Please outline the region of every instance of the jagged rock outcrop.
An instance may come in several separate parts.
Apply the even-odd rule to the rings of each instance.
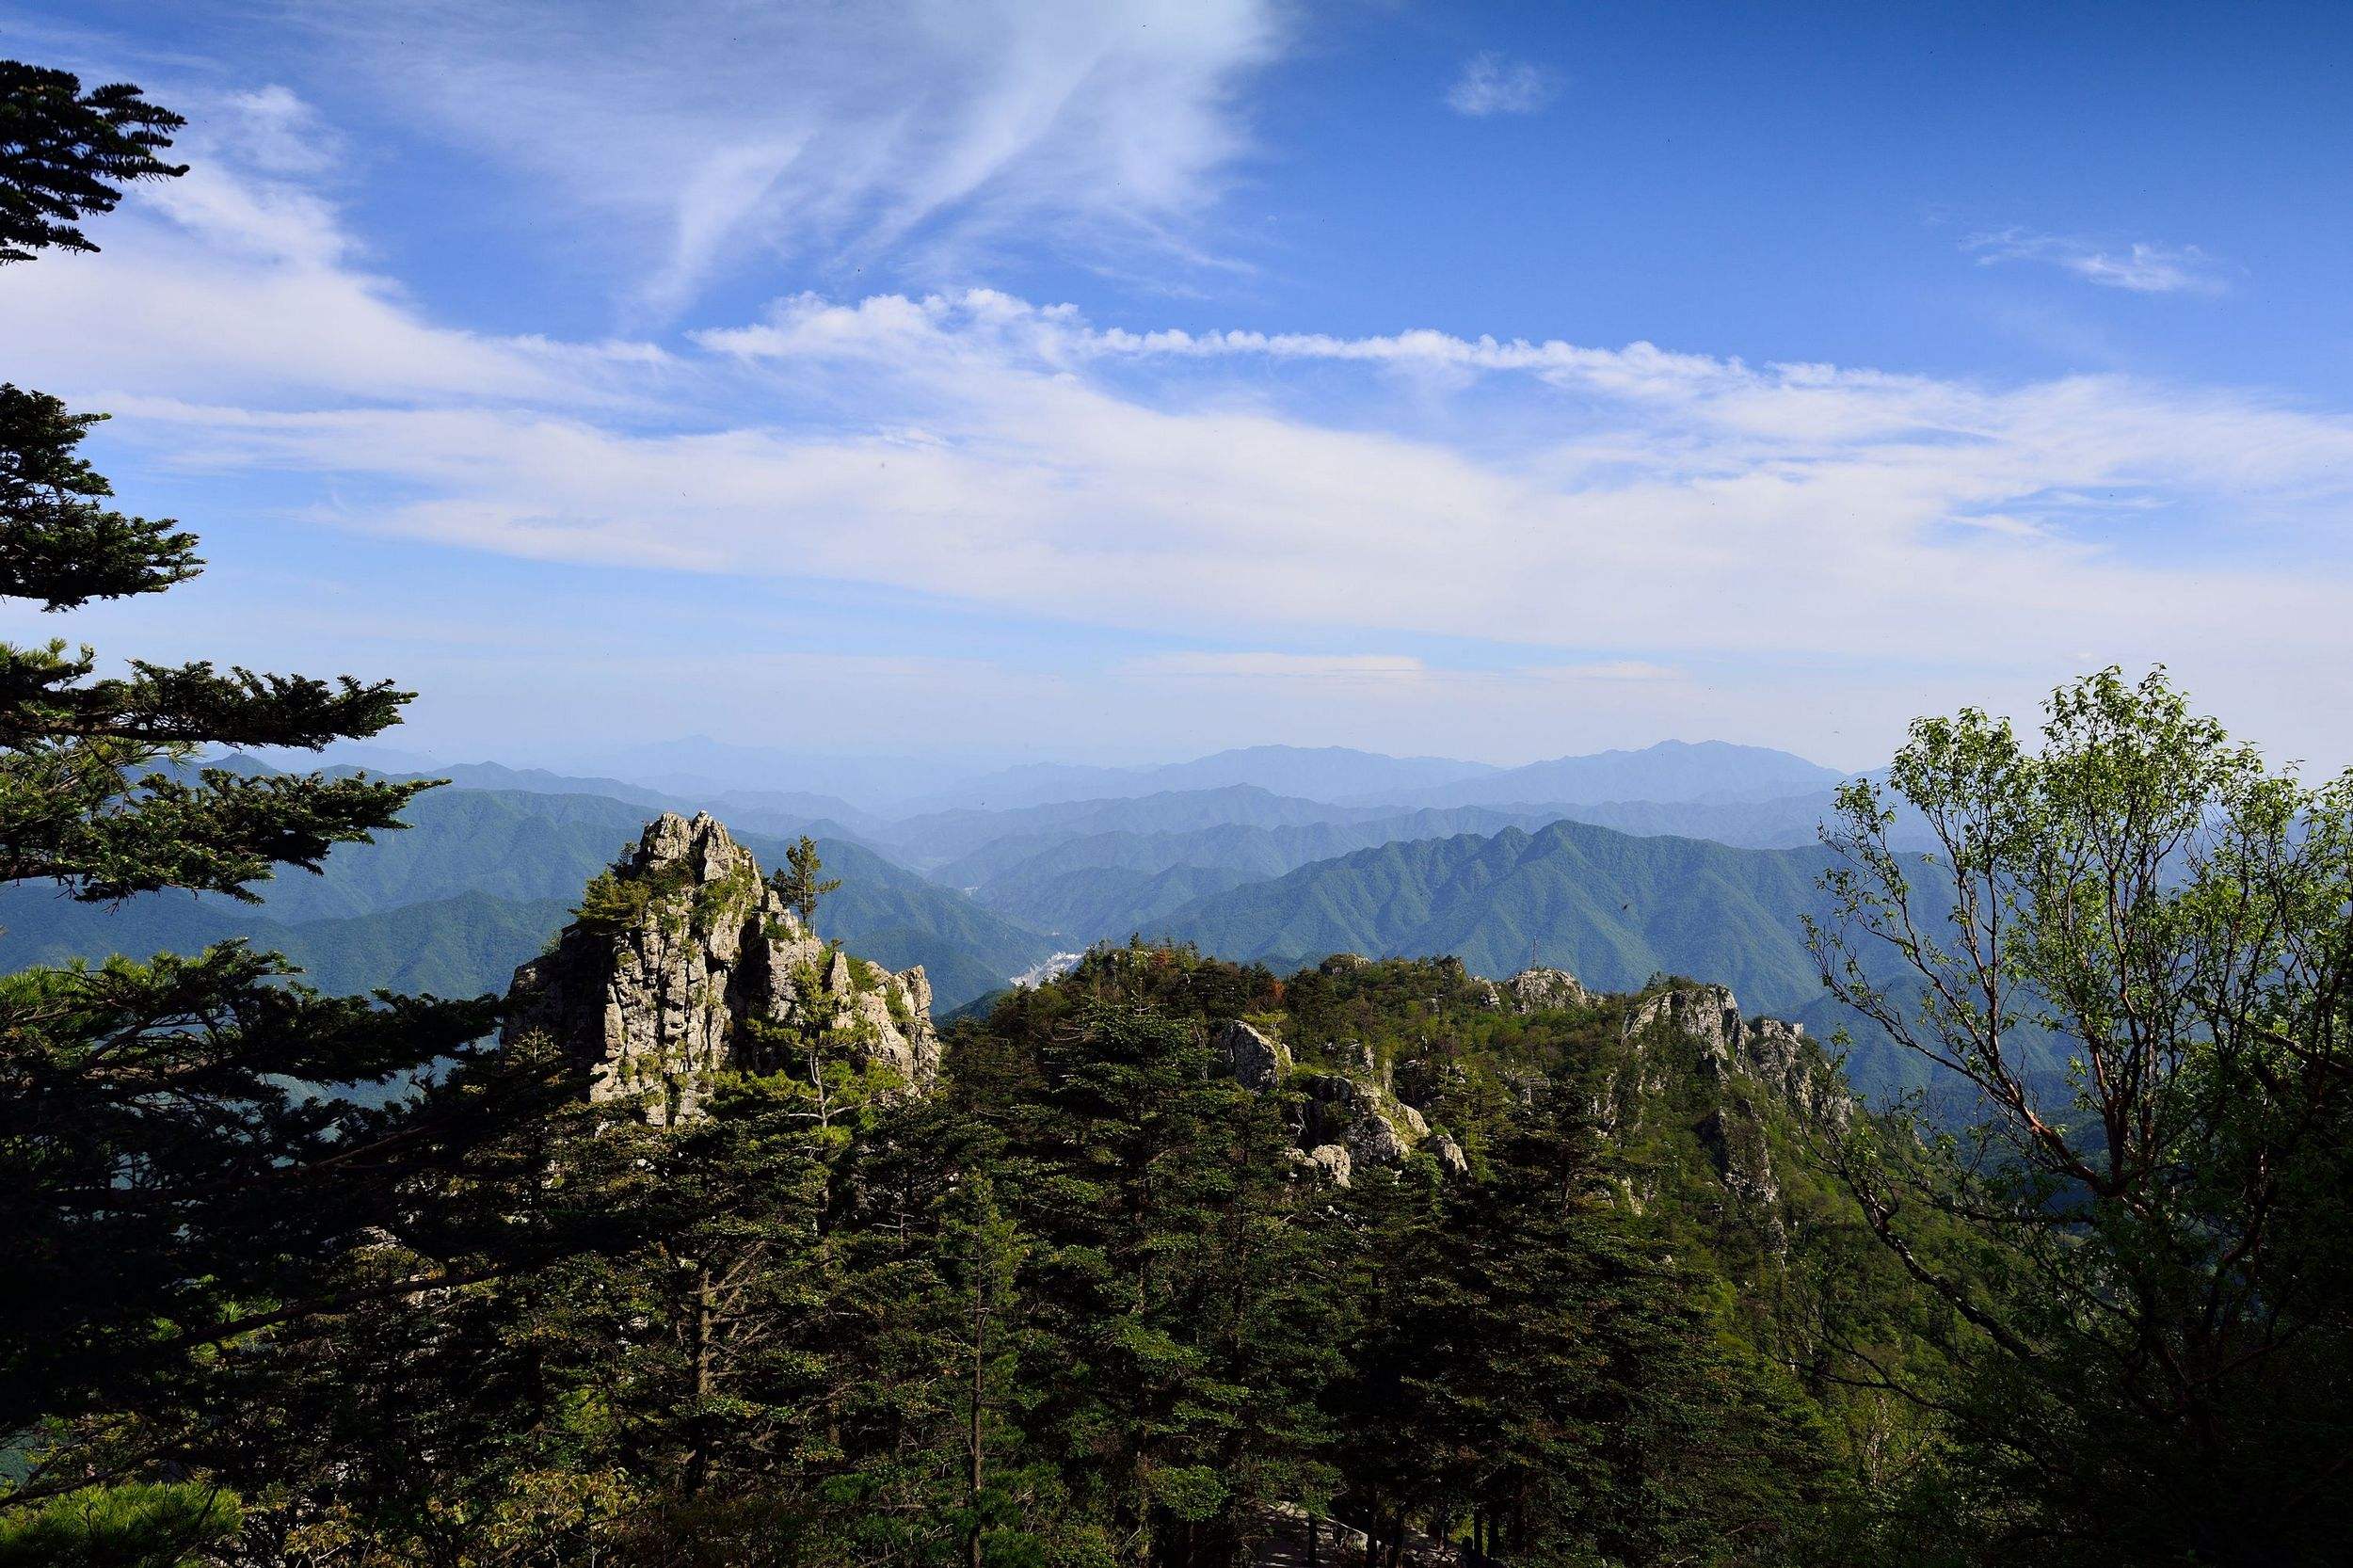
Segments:
[[[894,973],[855,958],[813,935],[763,880],[755,858],[709,816],[665,813],[648,825],[636,846],[591,885],[577,918],[549,952],[516,969],[501,1039],[543,1033],[578,1067],[589,1100],[632,1106],[655,1126],[672,1126],[698,1115],[714,1075],[732,1066],[766,1071],[792,1066],[804,1048],[843,1053],[856,1064],[882,1064],[913,1090],[927,1086],[937,1070],[939,1045],[930,1016],[931,991],[920,967]]]
[[[1211,1039],[1211,1050],[1227,1063],[1236,1080],[1254,1091],[1264,1092],[1276,1087],[1293,1067],[1289,1048],[1247,1022],[1236,1018],[1225,1023]]]
[[[1623,1137],[1636,1133],[1641,1117],[1679,1080],[1692,1074],[1714,1086],[1712,1100],[1692,1128],[1726,1188],[1748,1205],[1777,1240],[1780,1224],[1775,1209],[1781,1195],[1760,1098],[1776,1102],[1805,1125],[1843,1130],[1859,1108],[1851,1092],[1796,1024],[1771,1018],[1743,1019],[1733,993],[1721,984],[1673,984],[1629,1009],[1621,1031],[1627,1053],[1625,1066],[1604,1086],[1595,1109],[1605,1129]]]
[[[1348,1148],[1339,1144],[1322,1144],[1310,1149],[1293,1148],[1288,1151],[1289,1162],[1294,1168],[1342,1188],[1350,1187],[1353,1174],[1353,1159]]]
[[[1241,1085],[1261,1094],[1288,1086],[1301,1094],[1303,1104],[1291,1161],[1301,1171],[1312,1170],[1339,1186],[1347,1186],[1359,1166],[1394,1164],[1427,1145],[1446,1168],[1458,1174],[1468,1171],[1467,1160],[1460,1147],[1443,1136],[1435,1141],[1422,1112],[1391,1092],[1387,1068],[1367,1044],[1354,1041],[1326,1045],[1323,1056],[1345,1064],[1338,1070],[1323,1067],[1297,1073],[1290,1049],[1277,1037],[1239,1017],[1218,1025],[1209,1037],[1209,1049]]]
[[[1860,1109],[1855,1095],[1805,1036],[1801,1026],[1776,1018],[1761,1017],[1748,1020],[1740,1043],[1740,1059],[1750,1073],[1774,1090],[1785,1103],[1801,1115],[1843,1131]]]
[[[1591,1006],[1598,998],[1570,972],[1555,968],[1532,968],[1517,973],[1502,984],[1502,989],[1513,1009],[1521,1014]]]
[[[1311,1148],[1336,1145],[1346,1149],[1353,1164],[1382,1165],[1401,1161],[1430,1137],[1429,1124],[1418,1110],[1398,1099],[1375,1082],[1345,1073],[1322,1072],[1306,1080],[1305,1119],[1300,1134],[1302,1144]]]

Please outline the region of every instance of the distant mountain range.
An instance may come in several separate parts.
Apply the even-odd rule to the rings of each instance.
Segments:
[[[408,807],[408,829],[334,851],[319,877],[294,871],[256,888],[264,898],[259,908],[218,896],[147,895],[114,909],[67,903],[40,884],[0,888],[0,970],[119,952],[186,951],[237,935],[288,954],[327,989],[354,992],[389,984],[455,995],[503,989],[515,965],[534,954],[561,925],[584,885],[661,807],[583,794],[450,788],[426,792]],[[1056,951],[1048,938],[848,840],[819,838],[827,871],[845,884],[823,910],[822,928],[865,955],[892,967],[923,963],[944,1008],[994,990]],[[785,840],[749,830],[736,835],[766,865],[782,864]]]
[[[429,773],[474,787],[597,793],[622,800],[651,793],[712,802],[730,798],[862,829],[867,824],[960,809],[993,810],[1246,786],[1280,795],[1334,804],[1421,807],[1759,801],[1821,791],[1843,776],[1785,752],[1717,742],[1667,742],[1643,749],[1563,758],[1511,768],[1460,759],[1390,756],[1350,748],[1268,744],[1236,748],[1184,761],[1138,768],[1042,761],[974,774],[938,759],[828,756],[693,738],[596,754],[592,766],[553,772],[488,763],[440,765],[408,752],[351,746],[336,759],[392,773]],[[271,757],[284,766],[308,768],[311,759]]]
[[[1814,841],[1838,775],[1784,753],[1712,744],[1673,744],[1507,770],[1332,749],[1253,747],[1163,769],[1118,770],[1123,793],[1005,807],[953,806],[891,816],[835,795],[781,788],[670,792],[641,781],[471,762],[433,770],[454,783],[418,797],[405,831],[335,852],[321,877],[294,872],[264,887],[259,908],[217,897],[149,896],[113,911],[61,903],[43,888],[0,888],[0,969],[119,951],[186,950],[236,935],[287,953],[328,990],[424,989],[451,995],[494,990],[561,925],[584,885],[656,810],[711,808],[769,866],[793,835],[810,833],[843,887],[821,912],[821,928],[880,963],[925,965],[944,1014],[1065,952],[1135,933],[1193,940],[1211,953],[1290,967],[1345,950],[1373,955],[1457,953],[1477,971],[1501,975],[1534,963],[1561,964],[1601,988],[1633,989],[1657,969],[1731,984],[1749,1004],[1833,1028],[1801,933],[1828,856]],[[1373,777],[1417,796],[1494,795],[1494,801],[1408,806],[1278,792],[1263,777],[1334,793]],[[1859,1061],[1858,1081],[1881,1092],[1907,1080],[1894,1058]],[[1517,800],[1523,791],[1566,791],[1561,799]],[[1053,769],[1023,773],[1039,789]]]
[[[1638,751],[1614,751],[1543,761],[1517,768],[1489,771],[1401,794],[1377,790],[1348,797],[1349,801],[1405,801],[1417,806],[1641,803],[1716,804],[1764,801],[1828,791],[1847,776],[1785,752],[1718,742],[1664,742]]]

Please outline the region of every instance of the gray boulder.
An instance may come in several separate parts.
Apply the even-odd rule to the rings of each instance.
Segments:
[[[1287,1047],[1248,1023],[1237,1018],[1226,1022],[1210,1040],[1211,1049],[1227,1063],[1236,1080],[1253,1091],[1263,1092],[1275,1088],[1290,1071],[1293,1060]]]

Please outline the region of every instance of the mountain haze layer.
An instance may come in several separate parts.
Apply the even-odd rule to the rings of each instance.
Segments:
[[[121,952],[187,951],[236,936],[288,953],[325,989],[352,992],[396,984],[463,995],[495,989],[559,927],[583,884],[640,832],[651,812],[644,806],[590,795],[445,788],[422,794],[405,812],[409,828],[334,851],[317,877],[293,871],[258,887],[259,907],[216,896],[147,895],[112,909],[64,902],[32,884],[0,888],[0,970]],[[827,872],[844,883],[821,912],[820,927],[894,968],[924,964],[944,1008],[994,990],[1055,950],[1048,938],[844,839],[819,839]],[[766,865],[783,865],[785,840],[749,832],[737,836]]]

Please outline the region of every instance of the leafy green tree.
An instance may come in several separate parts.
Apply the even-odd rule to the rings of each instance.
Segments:
[[[815,841],[806,834],[787,849],[787,865],[773,872],[773,885],[786,904],[797,912],[804,925],[812,928],[819,900],[842,887],[840,879],[822,879],[823,863]]]
[[[1977,710],[1916,722],[1886,782],[1849,785],[1832,840],[1847,862],[1829,881],[1839,916],[1813,933],[1832,989],[1879,1026],[1975,1091],[1975,1111],[1945,1161],[1915,1159],[1916,1135],[1881,1136],[1859,1123],[1844,1169],[1884,1244],[1965,1326],[1955,1343],[1970,1372],[1957,1427],[1993,1557],[2032,1539],[2048,1560],[2314,1563],[2334,1559],[2353,1520],[2353,1245],[2344,1198],[2353,1181],[2353,777],[2313,789],[2266,768],[2154,672],[2135,685],[2111,668],[2054,694],[2039,751]],[[1932,854],[1897,853],[1887,840],[1897,798],[1915,808],[1937,840]],[[1865,957],[1899,958],[1906,984],[1874,983]]]

